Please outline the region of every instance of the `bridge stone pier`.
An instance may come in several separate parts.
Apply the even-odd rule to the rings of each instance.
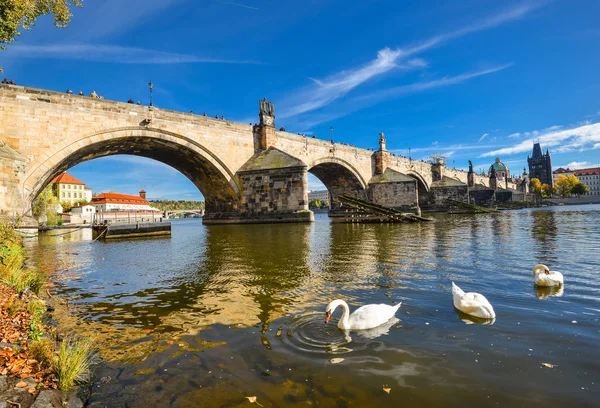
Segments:
[[[380,134],[378,150],[370,150],[289,133],[275,128],[275,110],[273,104],[265,100],[260,101],[259,124],[249,125],[199,115],[24,87],[1,84],[0,92],[0,213],[7,215],[30,215],[34,199],[55,176],[81,162],[109,155],[130,154],[158,160],[178,170],[196,185],[205,198],[205,223],[310,222],[314,215],[308,210],[307,171],[313,174],[325,184],[332,196],[332,215],[343,209],[336,197],[346,195],[369,200],[382,205],[418,212],[421,207],[427,207],[437,183],[445,183],[449,179],[467,187],[470,175],[466,172],[394,155],[386,150],[385,136]],[[490,179],[472,174],[470,184],[489,189]]]

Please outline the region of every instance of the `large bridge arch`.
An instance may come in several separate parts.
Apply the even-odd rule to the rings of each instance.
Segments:
[[[157,160],[174,168],[187,177],[199,190],[204,195],[207,212],[222,212],[235,211],[239,208],[240,190],[237,180],[233,173],[216,154],[190,138],[165,130],[139,126],[141,127],[127,127],[105,130],[81,137],[76,140],[65,140],[52,148],[49,152],[32,164],[25,177],[23,186],[24,200],[28,207],[37,196],[58,174],[79,163],[101,157],[120,154],[136,155]]]
[[[356,168],[348,162],[342,159],[334,157],[324,157],[311,160],[307,166],[307,171],[316,176],[326,187],[329,191],[331,198],[331,208],[334,209],[337,204],[335,200],[335,196],[348,195],[365,199],[368,186],[367,182]]]

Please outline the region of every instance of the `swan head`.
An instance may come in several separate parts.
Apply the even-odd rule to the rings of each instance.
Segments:
[[[326,312],[325,323],[327,323],[330,319],[331,315],[336,308],[343,303],[345,302],[339,299],[338,299],[329,303],[326,308]]]
[[[546,265],[542,264],[537,264],[533,269],[533,274],[536,275],[537,273],[541,273],[550,274],[550,270]]]

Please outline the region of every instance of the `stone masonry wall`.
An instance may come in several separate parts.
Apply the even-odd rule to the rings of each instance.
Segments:
[[[418,199],[417,182],[416,181],[395,182],[371,184],[369,186],[369,200],[377,204],[397,209],[406,210],[414,208],[418,206]]]
[[[467,202],[468,186],[464,185],[465,186],[433,187],[428,194],[427,209],[433,211],[447,208],[446,201],[449,199],[458,201]]]
[[[239,175],[242,186],[242,190],[241,209],[242,213],[262,213],[284,211],[293,211],[308,210],[307,175],[305,168],[282,168],[280,169],[275,169],[252,172],[244,172]]]

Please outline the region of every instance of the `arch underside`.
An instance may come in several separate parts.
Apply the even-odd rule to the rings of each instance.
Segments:
[[[335,198],[341,195],[347,195],[358,198],[366,199],[366,190],[360,179],[349,169],[341,164],[333,162],[326,162],[315,165],[307,171],[316,176],[326,187],[330,193],[331,201],[331,209],[335,209],[339,204]]]
[[[205,207],[207,212],[223,212],[236,211],[239,206],[239,190],[234,180],[219,169],[208,159],[189,147],[156,137],[140,136],[128,136],[109,139],[87,145],[67,155],[56,165],[50,168],[36,183],[29,198],[30,203],[51,180],[62,172],[82,162],[102,157],[120,154],[140,156],[156,160],[172,167],[180,172],[190,180],[199,190],[205,198]]]

